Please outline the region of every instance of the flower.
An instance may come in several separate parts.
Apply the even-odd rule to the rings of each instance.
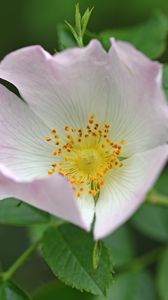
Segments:
[[[0,90],[0,100],[1,104],[0,117],[0,169],[1,173],[0,188],[0,199],[13,196],[89,230],[95,216],[94,235],[96,239],[104,237],[130,217],[139,206],[161,171],[168,157],[168,108],[161,85],[162,77],[162,66],[157,62],[153,62],[135,49],[129,44],[112,39],[112,46],[107,54],[98,41],[94,40],[87,46],[81,49],[76,48],[67,50],[52,56],[39,46],[31,46],[14,52],[5,57],[0,64],[0,77],[8,81],[17,87],[24,101],[1,85]]]

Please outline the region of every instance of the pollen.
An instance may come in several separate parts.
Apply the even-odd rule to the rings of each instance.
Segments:
[[[47,137],[44,139],[48,142],[52,141],[52,137]]]
[[[72,187],[75,192],[77,197],[81,198],[89,195],[96,199],[101,192],[101,188],[105,185],[106,179],[110,174],[110,172],[115,172],[115,169],[123,167],[124,163],[123,159],[120,156],[123,151],[123,146],[127,142],[123,139],[118,142],[111,140],[112,132],[110,124],[95,121],[95,114],[91,114],[84,128],[72,128],[69,126],[65,125],[61,135],[55,134],[58,132],[55,128],[51,130],[51,137],[45,137],[46,142],[51,142],[55,148],[51,154],[51,159],[54,160],[49,167],[48,172],[49,175],[53,175],[55,172],[66,178],[71,183]]]
[[[49,169],[48,171],[48,175],[53,175],[55,171],[54,169]]]
[[[58,133],[57,132],[57,130],[56,129],[52,129],[51,133],[52,132],[54,134]]]

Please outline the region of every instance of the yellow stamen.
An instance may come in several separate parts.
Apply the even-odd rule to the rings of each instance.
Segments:
[[[56,129],[52,129],[51,133],[52,132],[54,134],[58,133],[57,132],[57,130]]]
[[[51,153],[55,156],[57,155],[57,151],[55,150]]]
[[[57,163],[53,163],[52,166],[54,168],[58,167],[57,166]]]
[[[124,164],[120,159],[120,153],[124,150],[122,145],[126,144],[124,139],[117,143],[111,140],[109,133],[110,124],[103,124],[95,122],[95,116],[93,113],[89,118],[89,119],[84,128],[70,128],[67,124],[64,128],[65,132],[70,131],[71,134],[66,135],[66,133],[62,136],[58,136],[56,128],[51,130],[53,137],[46,137],[45,141],[53,141],[56,146],[60,148],[52,151],[52,155],[57,156],[58,161],[51,164],[52,168],[48,170],[48,174],[52,175],[56,172],[65,177],[72,184],[72,188],[76,191],[76,196],[80,197],[84,194],[89,194],[94,197],[100,193],[101,193],[101,187],[105,184],[106,178],[110,172],[115,172],[115,168],[121,168]]]
[[[53,139],[51,137],[47,137],[44,139],[48,142],[49,142]]]
[[[123,145],[126,143],[125,140],[121,140],[119,143]]]
[[[55,171],[54,169],[49,169],[48,171],[48,175],[53,175]]]

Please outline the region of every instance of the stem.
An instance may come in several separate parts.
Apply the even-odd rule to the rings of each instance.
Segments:
[[[154,192],[152,193],[150,194],[152,195],[148,195],[146,202],[154,204],[158,204],[161,205],[168,206],[168,197],[163,195],[158,194],[160,193]]]
[[[29,247],[14,263],[6,272],[2,273],[2,277],[4,281],[6,281],[10,279],[14,274],[25,262],[33,253],[38,247],[40,244],[41,240],[38,241],[34,244]]]
[[[77,42],[79,47],[81,48],[84,47],[83,39],[80,35],[80,38],[79,36]]]
[[[140,271],[147,267],[147,266],[152,264],[154,262],[160,258],[160,256],[165,248],[166,247],[161,246],[151,251],[146,254],[142,255],[141,257],[137,258],[129,265],[128,265],[121,270],[122,271]]]

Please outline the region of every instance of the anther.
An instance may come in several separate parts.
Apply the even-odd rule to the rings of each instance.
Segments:
[[[62,168],[59,168],[58,171],[59,174],[62,174]]]
[[[55,171],[54,169],[49,169],[48,171],[48,175],[53,175]]]
[[[51,153],[55,156],[57,155],[57,151],[55,150]]]
[[[51,137],[47,137],[44,139],[48,142],[49,142],[53,139]]]
[[[119,143],[123,145],[125,144],[125,140],[121,140]]]
[[[54,168],[58,167],[57,166],[57,163],[53,163],[52,166]]]
[[[55,133],[56,135],[57,131],[56,129],[52,129],[51,131],[54,135]]]

